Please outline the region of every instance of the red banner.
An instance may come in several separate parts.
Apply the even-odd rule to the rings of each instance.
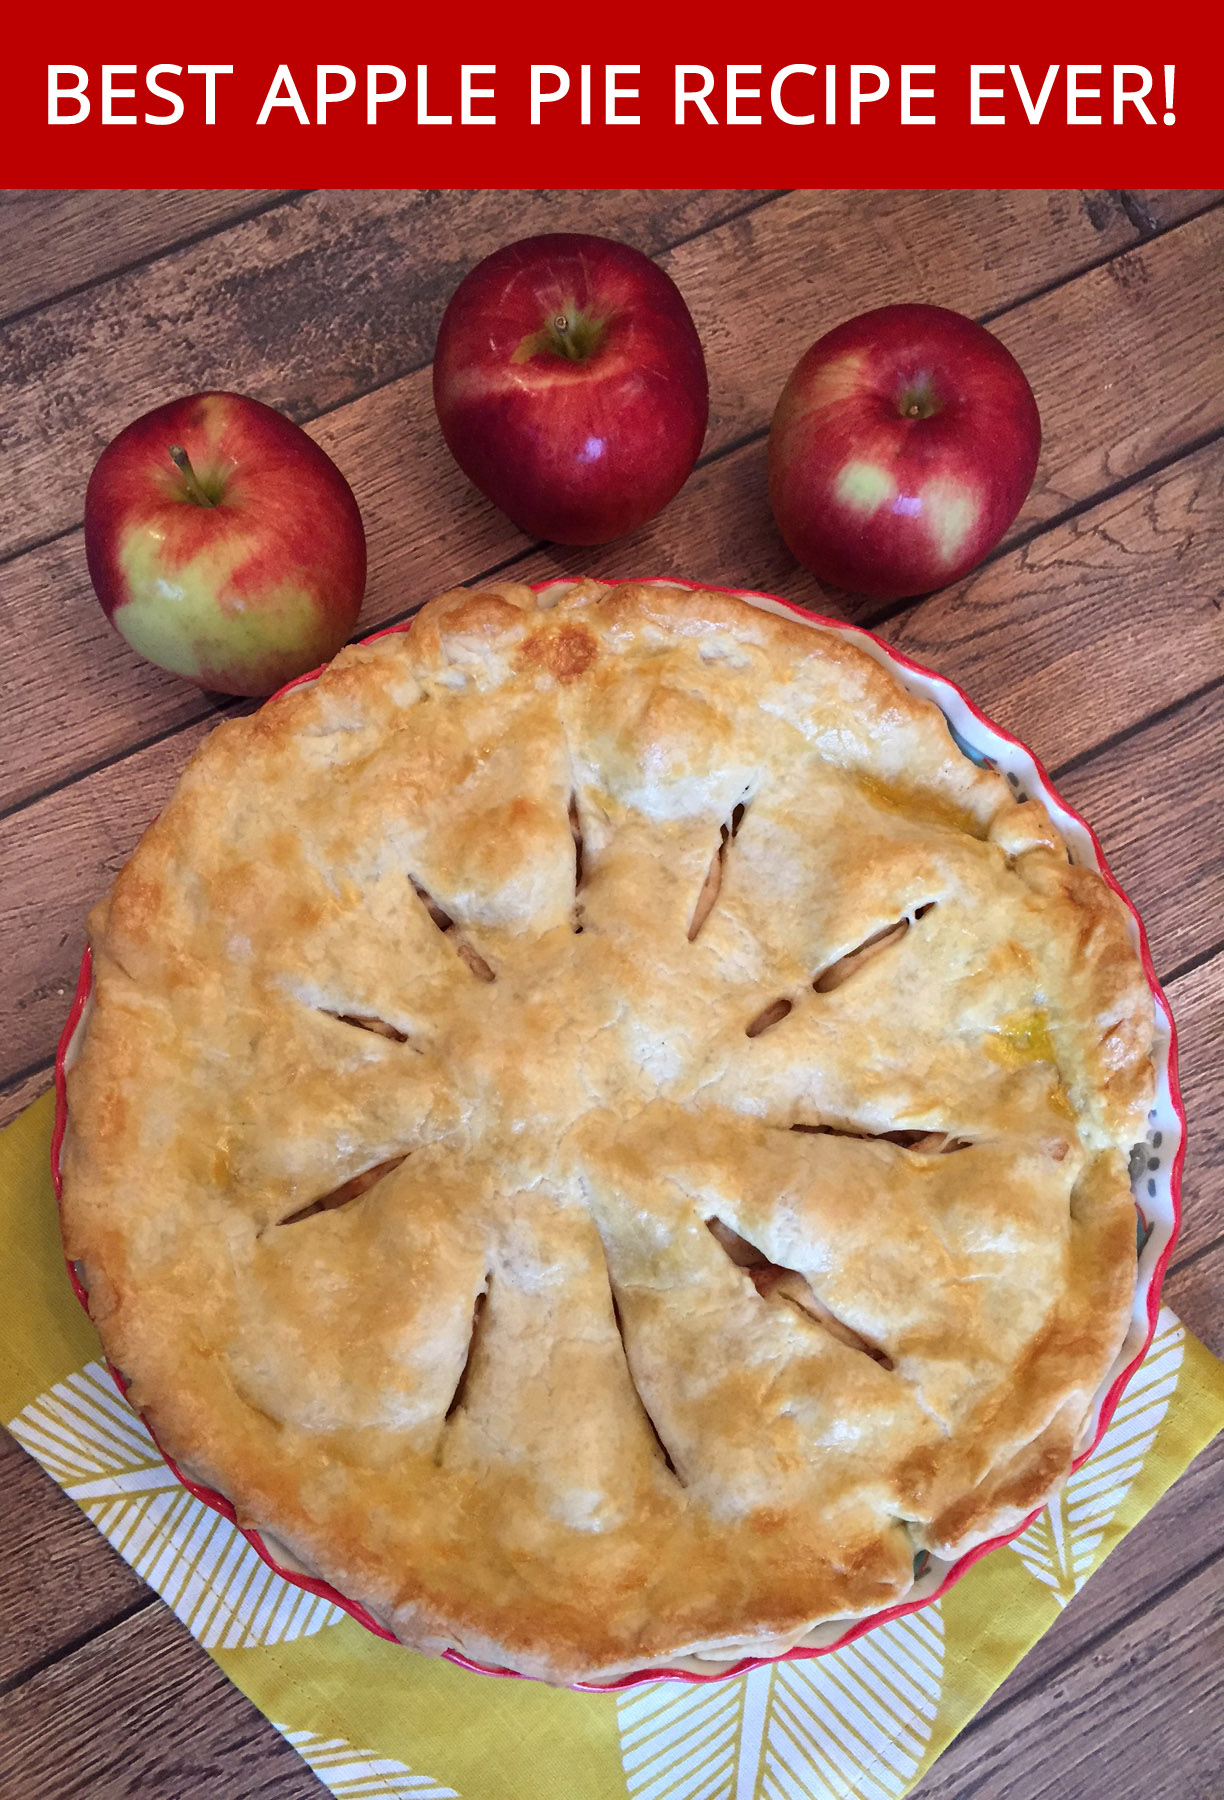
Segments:
[[[77,4],[27,12],[6,45],[5,172],[6,186],[763,186],[1189,186],[1221,175],[1211,58],[1194,9],[1101,5],[964,10],[881,7],[835,10],[675,11],[628,0],[612,9],[433,9],[430,16],[374,8],[288,9],[276,20],[262,11],[136,3],[117,10]]]

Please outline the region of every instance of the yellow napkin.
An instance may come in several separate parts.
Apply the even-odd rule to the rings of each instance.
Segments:
[[[231,1526],[180,1489],[105,1370],[97,1337],[70,1290],[61,1255],[48,1164],[53,1099],[48,1094],[0,1137],[0,1418],[335,1793],[349,1800],[574,1800],[861,1800],[901,1800],[1105,1558],[1224,1424],[1224,1369],[1168,1312],[1098,1451],[1046,1513],[1016,1543],[981,1560],[939,1603],[875,1630],[838,1652],[701,1687],[660,1680],[605,1697],[553,1690],[530,1682],[486,1678],[377,1640],[339,1610],[274,1576]]]

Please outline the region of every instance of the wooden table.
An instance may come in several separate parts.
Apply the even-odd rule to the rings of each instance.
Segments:
[[[1165,1288],[1169,1301],[1216,1352],[1224,1352],[1224,832],[1224,510],[1224,207],[1215,193],[821,194],[752,192],[481,194],[215,192],[14,194],[3,201],[0,540],[5,655],[0,804],[4,978],[0,1004],[0,1117],[7,1118],[46,1087],[83,940],[84,918],[174,784],[188,752],[231,706],[138,661],[108,628],[90,593],[80,527],[84,486],[95,455],[123,424],[156,402],[201,387],[243,388],[305,422],[354,483],[371,545],[363,629],[402,617],[436,590],[499,572],[676,573],[768,590],[863,622],[955,679],[1039,752],[1064,794],[1096,824],[1118,876],[1141,908],[1180,1029],[1191,1136],[1184,1229]],[[442,306],[463,270],[502,241],[542,229],[600,229],[656,254],[686,294],[708,351],[713,405],[704,459],[682,494],[648,530],[601,551],[570,553],[527,541],[463,482],[432,419],[428,362]],[[782,548],[764,498],[765,429],[782,379],[811,338],[863,307],[920,297],[988,320],[1031,377],[1046,434],[1036,485],[1003,545],[972,578],[922,602],[883,606],[823,593]],[[322,1792],[312,1775],[54,1485],[0,1432],[0,1797],[13,1800],[297,1797]],[[1217,1800],[1224,1791],[1224,1519],[1221,1439],[1114,1556],[924,1781],[920,1800]]]

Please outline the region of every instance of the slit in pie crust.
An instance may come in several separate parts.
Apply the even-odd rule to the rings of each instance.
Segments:
[[[777,1653],[827,1618],[863,1616],[907,1597],[919,1551],[951,1557],[1015,1525],[1059,1485],[1127,1325],[1137,1271],[1128,1160],[1152,1093],[1152,1000],[1119,902],[1095,873],[1072,865],[1047,814],[958,751],[939,712],[845,639],[710,591],[584,582],[544,601],[516,584],[442,595],[403,633],[343,652],[320,678],[213,732],[91,922],[95,998],[69,1084],[62,1218],[108,1352],[165,1447],[404,1640],[560,1681],[605,1679],[693,1654]]]

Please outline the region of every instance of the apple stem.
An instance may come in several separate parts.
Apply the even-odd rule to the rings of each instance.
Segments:
[[[569,359],[575,361],[581,360],[581,348],[571,332],[571,318],[566,314],[559,314],[554,317],[553,328],[556,335],[558,350]]]
[[[169,446],[169,456],[184,478],[188,496],[194,503],[204,506],[211,506],[216,503],[207,493],[197,477],[187,452],[183,446],[177,444]]]

